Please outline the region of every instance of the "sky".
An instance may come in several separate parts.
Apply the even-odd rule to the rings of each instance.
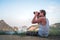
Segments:
[[[3,20],[8,24],[12,26],[16,26],[20,27],[24,25],[29,26],[33,24],[31,22],[34,16],[33,12],[36,11],[38,11],[42,9],[46,10],[46,16],[49,20],[50,25],[56,23],[58,23],[59,22],[60,24],[60,0],[0,0],[0,20]]]

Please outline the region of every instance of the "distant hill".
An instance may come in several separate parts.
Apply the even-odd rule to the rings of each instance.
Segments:
[[[56,24],[52,24],[51,27],[53,27],[60,28],[60,23],[54,23]]]
[[[57,25],[55,26],[60,27],[60,23],[56,23],[53,25]]]
[[[0,20],[0,31],[13,31],[13,28],[7,24],[4,20]]]

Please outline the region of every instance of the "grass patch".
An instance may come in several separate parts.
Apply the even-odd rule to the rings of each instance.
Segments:
[[[49,33],[49,35],[54,36],[60,36],[60,28],[57,28],[51,27]]]

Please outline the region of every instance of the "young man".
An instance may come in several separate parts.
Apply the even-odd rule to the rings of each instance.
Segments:
[[[36,12],[33,13],[35,13],[34,17],[32,21],[32,24],[38,23],[39,26],[38,35],[42,37],[47,37],[49,33],[49,21],[46,17],[46,11],[44,10],[40,10],[39,14],[36,10]]]

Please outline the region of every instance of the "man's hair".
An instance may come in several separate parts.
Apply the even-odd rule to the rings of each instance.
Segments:
[[[40,12],[44,14],[45,17],[46,15],[46,11],[44,10],[40,10]]]

